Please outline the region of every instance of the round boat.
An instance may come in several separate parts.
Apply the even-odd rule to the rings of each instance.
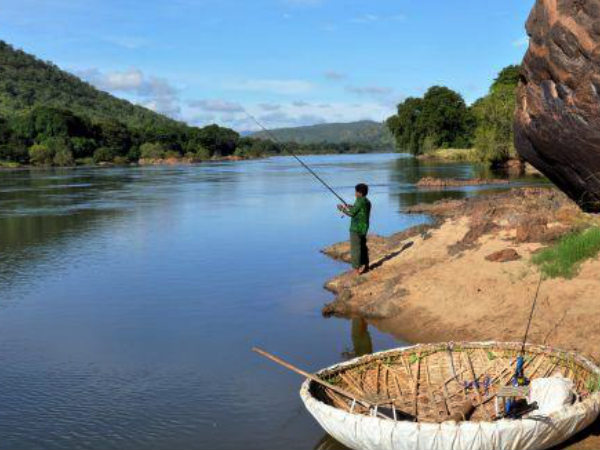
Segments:
[[[357,450],[475,450],[508,449],[521,450],[548,449],[565,441],[594,422],[600,413],[600,368],[581,355],[542,346],[526,345],[524,355],[524,374],[531,382],[531,386],[546,380],[562,380],[570,386],[571,400],[546,413],[533,410],[517,418],[505,418],[503,400],[514,374],[517,356],[521,355],[521,343],[451,343],[415,346],[392,350],[362,357],[324,369],[315,375],[341,391],[353,393],[357,398],[349,398],[310,379],[302,385],[300,395],[307,409],[330,435],[348,447]],[[464,404],[473,405],[467,419]]]

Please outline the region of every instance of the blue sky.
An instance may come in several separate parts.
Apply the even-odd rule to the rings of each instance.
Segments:
[[[459,91],[469,103],[485,94],[496,73],[506,65],[520,62],[527,46],[524,24],[534,0],[245,0],[0,0],[0,39],[79,75],[104,90],[195,125],[202,125],[214,122],[241,130],[256,129],[243,112],[244,107],[272,128],[327,122],[344,122],[363,119],[382,120],[393,113],[395,104],[408,96],[421,96],[430,85],[445,85]]]

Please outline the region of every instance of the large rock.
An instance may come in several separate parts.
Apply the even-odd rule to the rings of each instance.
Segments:
[[[524,59],[521,79],[518,90],[518,103],[515,124],[515,137],[518,153],[548,177],[583,208],[588,211],[600,212],[600,0],[537,0],[526,25],[527,32],[530,37],[530,46]]]

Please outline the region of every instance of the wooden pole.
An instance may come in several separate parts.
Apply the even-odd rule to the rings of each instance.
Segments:
[[[267,352],[261,349],[254,347],[252,351],[278,364],[323,386],[351,400],[356,400],[356,401],[369,409],[376,406],[362,399],[358,398],[353,394],[341,388],[331,384],[321,379],[314,375],[300,369]]]
[[[473,387],[475,391],[477,398],[478,403],[480,404],[488,420],[491,420],[491,416],[485,407],[484,402],[478,387],[479,383],[478,382],[478,377],[476,376],[472,362],[468,353],[468,351],[465,352],[467,360],[471,374],[473,378]]]

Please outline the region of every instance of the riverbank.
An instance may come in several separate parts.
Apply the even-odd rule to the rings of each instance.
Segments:
[[[336,300],[322,309],[325,315],[366,318],[383,331],[410,342],[427,342],[473,340],[517,341],[521,339],[540,275],[539,267],[532,263],[532,256],[564,235],[598,224],[598,217],[582,213],[577,206],[557,190],[541,188],[521,188],[502,193],[463,200],[450,200],[409,208],[410,212],[431,214],[435,221],[432,225],[417,227],[389,237],[371,237],[370,244],[374,269],[368,274],[355,279],[347,273],[328,281],[325,287],[336,294]],[[529,337],[530,341],[582,352],[598,359],[600,352],[596,343],[600,335],[600,312],[597,307],[600,260],[593,258],[583,263],[578,274],[571,279],[547,279],[542,285],[538,306]],[[348,261],[349,243],[340,243],[323,250],[330,257]]]
[[[430,151],[418,156],[416,158],[422,161],[445,162],[461,162],[482,163],[475,148],[470,148],[466,149],[439,149]],[[494,169],[505,171],[511,175],[532,175],[543,176],[540,172],[528,163],[519,159],[513,158],[494,166]]]

